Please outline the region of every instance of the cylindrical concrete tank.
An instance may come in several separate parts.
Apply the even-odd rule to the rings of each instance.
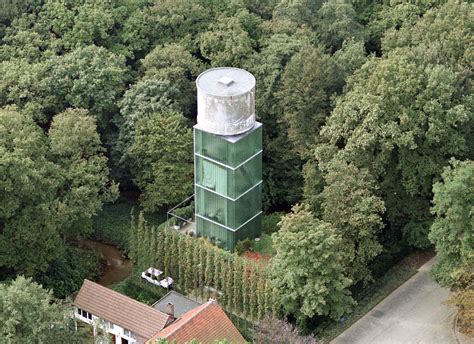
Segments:
[[[247,71],[237,68],[224,67],[210,69],[200,74],[196,80],[197,88],[198,113],[197,120],[200,129],[214,134],[223,135],[236,135],[245,132],[253,127],[255,123],[255,77]]]

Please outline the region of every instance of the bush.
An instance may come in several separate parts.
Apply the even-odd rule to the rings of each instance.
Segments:
[[[92,237],[97,240],[105,243],[113,245],[128,252],[129,248],[129,244],[131,217],[132,209],[135,208],[134,212],[137,216],[140,210],[136,204],[123,200],[122,200],[112,204],[105,205],[101,211],[93,218],[93,230]],[[159,225],[166,220],[166,213],[145,213],[145,219],[151,224]]]
[[[281,218],[284,214],[283,212],[276,212],[274,213],[268,214],[264,214],[262,218],[262,232],[266,234],[270,235],[273,233],[278,231],[279,229],[278,223],[280,222]]]
[[[151,305],[155,302],[163,297],[167,292],[166,290],[160,287],[150,286],[146,285],[145,282],[140,281],[138,276],[131,276],[126,279],[122,281],[111,286],[111,289],[127,296],[138,301],[146,304]]]
[[[172,212],[175,215],[180,217],[184,219],[189,219],[193,217],[194,211],[194,203],[193,201],[190,205],[176,209]]]
[[[251,250],[253,246],[253,241],[247,238],[247,239],[240,241],[238,241],[235,248],[236,252],[240,255],[247,251]]]
[[[77,291],[82,284],[85,278],[96,280],[100,273],[100,254],[95,251],[85,251],[75,247],[67,246],[63,254],[51,262],[47,271],[36,276],[35,280],[39,283],[46,289],[52,289],[55,297],[60,298],[64,298]]]

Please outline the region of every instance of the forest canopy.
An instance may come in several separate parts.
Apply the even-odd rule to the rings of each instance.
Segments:
[[[0,269],[29,277],[44,274],[53,261],[67,256],[66,238],[87,237],[91,232],[91,220],[104,205],[117,199],[120,192],[137,192],[142,206],[148,210],[161,210],[179,203],[193,192],[192,127],[196,122],[196,77],[208,67],[229,66],[247,69],[256,76],[256,115],[263,124],[263,200],[265,212],[290,211],[280,224],[281,231],[275,234],[274,286],[281,289],[285,312],[300,318],[320,316],[339,317],[353,304],[350,289],[368,283],[411,249],[435,246],[441,257],[436,273],[439,280],[449,284],[455,271],[472,261],[472,163],[474,159],[473,34],[473,5],[467,1],[225,0],[147,0],[80,1],[16,0],[0,4]],[[291,268],[301,262],[326,269],[314,271],[321,288],[315,291],[313,280]],[[303,280],[301,287],[284,294],[294,282]]]

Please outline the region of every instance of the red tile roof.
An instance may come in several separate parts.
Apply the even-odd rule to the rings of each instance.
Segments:
[[[147,338],[151,337],[161,330],[172,320],[171,316],[149,306],[134,300],[126,296],[86,279],[74,301],[75,306],[101,318],[109,321],[133,332],[141,337]]]
[[[150,344],[154,343],[156,339],[165,338],[171,342],[176,340],[178,344],[183,344],[194,339],[203,344],[213,343],[217,340],[221,340],[226,339],[228,343],[234,344],[247,343],[219,305],[212,300],[185,313],[173,323],[168,326],[153,337],[147,342]]]

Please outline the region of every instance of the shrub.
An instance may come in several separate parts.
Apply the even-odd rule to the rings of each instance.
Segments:
[[[122,281],[111,286],[111,289],[127,296],[140,302],[150,305],[157,301],[165,295],[167,291],[164,289],[145,285],[139,280],[137,276],[130,276],[130,277]]]
[[[270,235],[273,233],[278,231],[279,229],[278,223],[280,222],[281,218],[284,214],[283,212],[276,212],[274,213],[268,214],[264,214],[262,218],[262,232],[266,234]]]
[[[193,217],[194,211],[194,203],[193,201],[190,205],[176,209],[172,212],[175,215],[180,217],[184,219],[189,219]]]
[[[68,246],[62,255],[53,260],[50,264],[47,271],[36,276],[35,280],[39,283],[46,289],[52,289],[55,297],[60,298],[64,298],[79,289],[85,278],[95,279],[100,275],[99,253],[94,251],[84,251],[75,247]]]
[[[253,245],[253,241],[247,238],[247,239],[240,241],[238,241],[235,248],[238,255],[242,255],[245,252],[251,250]]]

